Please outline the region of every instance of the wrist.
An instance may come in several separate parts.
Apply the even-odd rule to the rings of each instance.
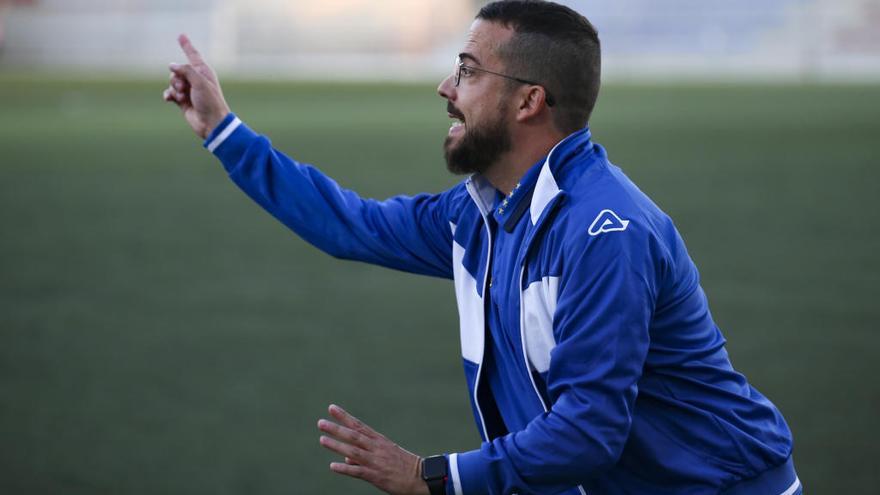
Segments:
[[[213,113],[205,119],[205,124],[202,139],[205,139],[212,134],[231,112],[227,106],[217,112]]]

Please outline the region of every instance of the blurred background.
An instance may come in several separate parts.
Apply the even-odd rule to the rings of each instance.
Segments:
[[[462,37],[483,0],[329,0],[325,1],[245,0],[0,0],[0,38],[3,68],[62,69],[150,75],[178,54],[172,41],[179,32],[187,32],[211,57],[217,68],[242,77],[312,79],[432,80],[448,71]],[[561,1],[585,13],[601,29],[605,75],[609,80],[676,79],[689,76],[715,80],[877,80],[880,75],[880,4],[875,0],[673,0],[653,2],[646,0]]]
[[[367,485],[330,474],[315,424],[330,402],[339,403],[409,449],[424,455],[477,448],[479,439],[468,408],[460,357],[452,284],[333,259],[306,245],[240,193],[170,105],[161,102],[169,62],[183,60],[174,38],[185,31],[217,69],[232,108],[279,149],[303,161],[317,164],[340,183],[370,197],[443,190],[461,179],[447,175],[440,148],[450,121],[435,86],[448,73],[480,0],[247,0],[0,0],[0,494],[32,493],[374,493]],[[567,3],[592,19],[603,41],[605,84],[590,127],[618,164],[675,219],[697,264],[735,366],[779,406],[794,432],[796,462],[807,493],[876,494],[880,395],[877,379],[880,253],[880,0],[592,0]]]

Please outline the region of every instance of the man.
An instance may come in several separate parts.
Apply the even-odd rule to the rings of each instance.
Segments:
[[[802,491],[791,460],[791,434],[778,410],[731,367],[720,331],[712,321],[696,270],[672,222],[608,160],[604,148],[592,142],[587,123],[599,90],[599,40],[591,24],[574,10],[548,2],[518,0],[488,4],[478,14],[452,72],[437,88],[454,122],[444,145],[449,170],[470,176],[460,185],[440,194],[392,198],[383,202],[362,199],[312,168],[287,158],[228,111],[215,75],[184,36],[179,40],[191,63],[172,66],[171,82],[163,97],[182,108],[186,120],[247,194],[306,240],[330,254],[417,273],[453,278],[459,311],[462,353],[474,416],[484,442],[477,450],[423,459],[402,449],[335,405],[328,410],[333,420],[319,420],[320,444],[344,457],[330,466],[334,472],[362,479],[392,494],[573,493],[616,494],[719,494],[790,495]]]

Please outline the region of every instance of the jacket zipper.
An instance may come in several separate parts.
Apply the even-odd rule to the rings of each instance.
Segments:
[[[491,230],[486,215],[481,213],[487,233],[488,247],[482,292],[482,303],[483,323],[482,327],[483,335],[483,352],[481,356],[476,375],[474,390],[474,400],[480,419],[485,441],[490,441],[481,406],[478,397],[478,392],[485,353],[486,339],[485,335],[486,331],[487,282],[489,278],[489,273],[491,269],[493,240]]]
[[[465,184],[469,194],[477,205],[487,233],[488,247],[486,258],[486,267],[484,274],[482,293],[482,330],[483,348],[475,378],[473,394],[473,400],[479,417],[483,435],[485,441],[490,441],[487,428],[478,397],[479,387],[485,352],[486,338],[485,340],[486,322],[486,292],[487,284],[492,258],[492,234],[487,215],[484,209],[481,205],[481,200],[478,193],[474,190],[472,182],[470,180]]]

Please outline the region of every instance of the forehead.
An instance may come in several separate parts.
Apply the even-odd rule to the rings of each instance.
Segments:
[[[472,23],[462,50],[462,54],[469,54],[477,59],[469,62],[477,62],[482,65],[491,65],[499,62],[498,57],[498,48],[508,41],[513,35],[513,30],[500,23],[477,19]]]

